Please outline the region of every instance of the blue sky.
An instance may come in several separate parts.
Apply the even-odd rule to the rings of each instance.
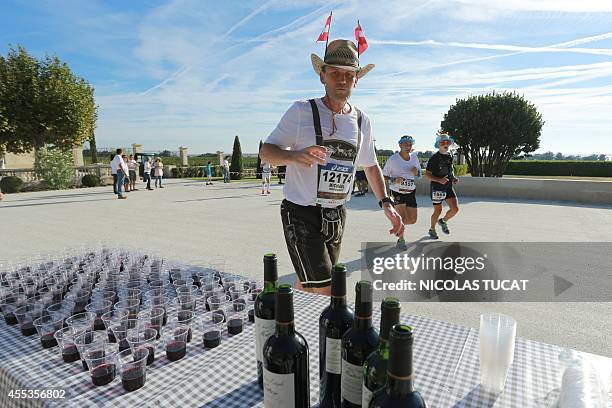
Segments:
[[[255,152],[293,100],[322,96],[322,87],[310,64],[310,52],[322,53],[325,45],[314,43],[331,9],[335,10],[330,37],[353,38],[353,30],[358,17],[370,45],[361,63],[374,63],[377,67],[360,81],[351,100],[371,116],[378,148],[394,148],[399,134],[410,133],[416,136],[418,150],[432,149],[435,130],[454,99],[495,90],[517,90],[538,107],[545,121],[540,151],[560,151],[567,154],[612,153],[612,1],[560,0],[349,1],[195,1],[187,0],[165,1],[31,1],[3,0],[0,4],[0,53],[5,54],[9,45],[24,45],[33,55],[56,54],[95,86],[100,116],[96,133],[99,147],[141,143],[145,149],[172,149],[187,145],[192,153],[231,149],[234,134],[240,135],[243,152]]]

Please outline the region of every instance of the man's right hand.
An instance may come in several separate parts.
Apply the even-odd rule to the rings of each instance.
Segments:
[[[307,167],[311,167],[316,164],[325,164],[326,162],[327,149],[325,147],[316,145],[312,145],[301,150],[293,152],[292,157],[292,161],[297,164],[301,166]]]

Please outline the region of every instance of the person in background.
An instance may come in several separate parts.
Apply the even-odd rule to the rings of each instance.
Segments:
[[[230,171],[229,162],[228,160],[229,156],[226,156],[223,162],[223,169],[224,179],[224,183],[229,183],[230,181]]]
[[[111,174],[113,178],[113,190],[115,195],[119,194],[118,193],[117,186],[118,179],[117,174],[117,165],[115,159],[116,155],[111,154],[110,158]],[[121,155],[122,151],[122,149],[117,149],[117,155]]]
[[[207,180],[206,185],[213,185],[212,180],[212,165],[211,161],[208,161],[206,168],[207,176]]]
[[[355,175],[355,182],[354,187],[356,186],[358,190],[358,193],[354,195],[357,197],[363,196],[367,193],[368,189],[368,184],[364,169],[360,166]]]
[[[122,149],[117,149],[117,153],[113,159],[111,163],[111,168],[116,168],[116,181],[115,185],[117,194],[119,199],[127,199],[127,195],[123,195],[123,189],[125,182],[125,178],[128,176],[129,172],[128,168],[122,156]]]
[[[149,190],[153,190],[151,187],[151,178],[152,164],[152,160],[149,156],[147,159],[144,164],[144,170],[143,175],[144,173],[143,181],[148,183],[146,189]]]
[[[130,184],[129,171],[129,167],[126,168],[128,169],[126,173],[125,172],[124,183],[124,187],[126,192],[129,192],[130,190]],[[126,166],[129,160],[128,161],[128,157],[125,153],[124,155],[123,153],[122,158]]]
[[[165,188],[162,186],[163,170],[163,163],[160,158],[157,158],[155,164],[154,170],[155,182],[155,188],[157,188],[159,182],[159,188]]]
[[[262,189],[261,193],[262,195],[266,194],[270,194],[270,181],[271,177],[272,167],[270,163],[264,163],[262,166]]]
[[[136,190],[137,172],[136,172],[138,165],[133,155],[130,155],[127,163],[129,171],[129,172],[130,191],[134,191]]]

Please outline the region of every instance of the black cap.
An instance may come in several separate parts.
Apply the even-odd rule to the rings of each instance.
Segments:
[[[359,317],[372,317],[372,306],[373,288],[371,282],[365,280],[361,280],[356,285],[355,315]]]
[[[381,304],[381,312],[380,333],[379,335],[381,339],[388,340],[389,336],[389,332],[391,328],[395,325],[399,323],[399,319],[401,307],[401,305],[398,299],[393,297],[386,297]]]
[[[397,377],[410,377],[413,373],[413,368],[412,359],[413,355],[412,351],[413,341],[413,332],[412,327],[400,324],[396,324],[390,331],[389,340],[389,353],[388,374]]]
[[[276,323],[289,323],[293,322],[294,318],[293,299],[293,288],[288,284],[281,284],[278,288],[276,294],[275,311]]]
[[[347,272],[346,268],[344,264],[337,264],[332,268],[331,292],[331,296],[342,297],[346,296],[346,282]]]
[[[278,281],[278,277],[277,260],[276,254],[272,253],[264,254],[264,282],[274,282]]]

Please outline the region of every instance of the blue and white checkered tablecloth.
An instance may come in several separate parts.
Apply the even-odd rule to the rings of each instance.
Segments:
[[[263,407],[263,393],[258,389],[254,348],[254,325],[249,323],[241,334],[224,338],[220,346],[211,350],[204,349],[199,331],[195,330],[185,358],[175,362],[166,361],[163,351],[156,355],[156,362],[148,368],[145,387],[130,393],[124,391],[118,378],[108,386],[96,387],[91,384],[89,374],[83,371],[80,361],[69,364],[63,362],[57,348],[43,351],[36,336],[26,338],[21,335],[17,326],[8,326],[0,323],[0,408],[47,406],[72,407],[219,407],[228,408]],[[559,387],[562,366],[558,356],[563,350],[557,346],[521,339],[516,340],[515,356],[504,392],[496,398],[483,392],[479,386],[478,332],[465,327],[403,313],[401,321],[414,327],[415,339],[416,388],[420,390],[430,407],[551,407],[551,397]],[[314,407],[318,401],[318,319],[329,298],[299,292],[295,293],[296,328],[307,338],[310,349],[310,375],[311,403]],[[8,399],[7,394],[10,389],[40,390],[49,388],[66,389],[66,399],[60,400]],[[377,309],[373,322],[378,326],[380,315]],[[611,359],[596,356],[610,364]]]

